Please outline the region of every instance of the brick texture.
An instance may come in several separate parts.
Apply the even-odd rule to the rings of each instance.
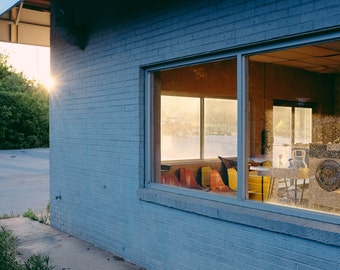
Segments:
[[[172,269],[340,269],[339,248],[306,240],[184,212],[158,205],[140,201],[137,195],[141,179],[144,174],[144,92],[141,86],[140,66],[198,54],[336,27],[340,21],[339,0],[323,1],[262,0],[250,1],[231,0],[219,1],[184,0],[167,2],[163,5],[152,6],[147,4],[132,12],[116,18],[107,11],[106,21],[101,23],[99,15],[90,32],[89,43],[85,50],[67,44],[53,28],[51,34],[51,51],[52,71],[58,82],[56,89],[51,95],[50,113],[51,121],[51,154],[50,163],[51,195],[51,221],[53,226],[121,256],[150,270]]]

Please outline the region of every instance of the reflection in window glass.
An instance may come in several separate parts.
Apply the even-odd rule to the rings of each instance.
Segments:
[[[199,134],[200,120],[200,99],[196,98],[169,96],[161,96],[161,160],[200,159],[200,138]]]
[[[208,98],[204,100],[204,158],[214,158],[220,155],[227,156],[236,156],[237,152],[237,100],[210,99]]]

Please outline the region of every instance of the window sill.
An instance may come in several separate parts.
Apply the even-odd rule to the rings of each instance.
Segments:
[[[152,188],[142,188],[139,192],[140,199],[147,202],[154,203],[168,207],[217,219],[249,226],[274,232],[288,235],[339,247],[340,247],[340,225],[321,221],[310,218],[296,216],[250,207],[243,203],[235,200],[235,204],[222,202],[180,194],[169,191]]]

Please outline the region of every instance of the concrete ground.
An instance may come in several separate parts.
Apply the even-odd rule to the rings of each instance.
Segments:
[[[47,256],[50,258],[49,264],[55,266],[54,270],[141,270],[144,269],[131,263],[111,253],[99,249],[92,245],[53,228],[49,226],[27,218],[19,217],[4,219],[0,219],[0,226],[4,226],[8,230],[12,231],[12,234],[19,238],[19,246],[18,250],[20,254],[20,258],[24,260],[33,254]]]
[[[130,263],[119,257],[111,253],[101,250],[90,244],[73,237],[52,227],[21,216],[7,219],[0,219],[0,225],[11,231],[19,240],[19,246],[20,258],[25,259],[34,254],[41,254],[50,258],[50,264],[56,266],[54,270],[141,270],[142,268]],[[42,209],[46,208],[49,198],[49,149],[32,149],[28,150],[0,150],[0,218],[6,214],[21,215],[30,208],[38,214]]]

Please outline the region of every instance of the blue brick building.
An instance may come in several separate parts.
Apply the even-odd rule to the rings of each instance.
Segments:
[[[129,1],[123,3],[102,0],[80,5],[75,1],[54,1],[51,25],[51,53],[52,71],[57,83],[50,100],[50,133],[51,225],[148,269],[340,269],[340,146],[340,8],[339,1],[308,0],[304,1],[244,1],[240,0]]]

